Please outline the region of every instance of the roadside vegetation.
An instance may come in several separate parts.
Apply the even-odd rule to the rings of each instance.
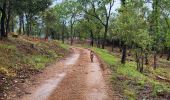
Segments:
[[[168,99],[170,95],[170,85],[169,81],[163,80],[164,81],[157,79],[157,75],[160,75],[169,79],[170,77],[169,71],[170,69],[169,67],[163,67],[163,66],[155,70],[153,70],[150,68],[149,67],[151,66],[145,66],[145,70],[144,73],[140,73],[140,72],[135,69],[137,69],[136,64],[134,61],[129,61],[125,64],[121,64],[118,56],[114,56],[117,55],[113,53],[106,50],[101,49],[97,48],[92,48],[92,50],[96,52],[99,56],[109,67],[112,71],[112,77],[111,81],[115,90],[115,91],[119,91],[119,93],[124,97],[122,98],[130,100],[139,99],[161,99],[166,98]],[[170,65],[170,62],[168,62],[169,63]],[[162,74],[163,73],[165,74]]]
[[[56,61],[56,60],[61,58],[67,54],[68,50],[69,47],[66,45],[61,43],[61,42],[50,40],[52,41],[46,41],[43,39],[20,36],[19,38],[14,38],[10,37],[6,40],[0,41],[1,45],[0,43],[0,79],[1,77],[0,84],[0,88],[1,94],[0,92],[0,97],[4,97],[5,94],[7,96],[6,92],[15,86],[14,84],[17,84],[24,81],[32,75],[34,75],[38,73],[47,66],[51,63]]]

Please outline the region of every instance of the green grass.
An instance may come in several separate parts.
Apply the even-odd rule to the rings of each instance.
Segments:
[[[38,39],[36,40],[30,37],[22,37],[22,36],[19,38],[14,38],[10,37],[6,40],[2,41],[0,41],[0,76],[3,77],[3,81],[1,78],[0,83],[0,89],[1,93],[0,94],[3,95],[7,92],[15,87],[13,84],[14,83],[14,79],[19,81],[18,82],[14,84],[20,84],[21,81],[19,80],[23,79],[28,78],[32,75],[34,75],[38,73],[40,69],[41,70],[44,69],[50,63],[54,62],[59,59],[63,57],[68,53],[69,47],[69,46],[58,41],[54,41],[52,40],[48,41],[44,41],[40,39]],[[24,77],[25,78],[20,78],[20,77]]]
[[[92,50],[96,52],[99,56],[101,59],[102,57],[102,61],[103,59],[107,64],[112,65],[113,65],[119,60],[117,58],[110,54],[109,53],[107,50],[96,48],[92,48]]]
[[[43,69],[46,65],[48,63],[50,63],[64,56],[67,52],[69,48],[69,46],[65,44],[63,44],[58,41],[50,41],[46,42],[46,41],[35,42],[34,46],[36,47],[32,48],[29,46],[31,45],[33,41],[22,38],[22,39],[9,38],[10,41],[5,41],[1,44],[0,45],[0,74],[3,74],[7,76],[12,76],[10,75],[14,73],[13,72],[17,73],[14,75],[17,75],[18,71],[19,71],[23,69],[32,69],[39,70]]]
[[[119,63],[119,58],[117,58],[109,53],[107,50],[96,48],[92,48],[100,57],[100,59],[101,57],[103,61],[104,60],[107,64],[115,66],[119,66],[117,68],[117,73],[131,77],[135,78],[146,79],[146,77],[142,74],[140,72],[136,71],[135,64],[135,62],[128,62],[124,65]]]
[[[68,50],[70,47],[70,46],[61,42],[59,42],[61,48]]]
[[[53,61],[53,60],[46,56],[40,55],[36,55],[38,56],[33,56],[31,60],[31,62],[35,67],[37,69],[43,69],[45,67],[45,63],[46,64]]]
[[[170,85],[163,82],[160,82],[154,79],[154,74],[158,74],[169,75],[167,71],[165,69],[159,68],[155,71],[152,70],[152,73],[150,70],[149,74],[148,72],[149,76],[147,76],[140,72],[136,70],[136,63],[134,62],[128,62],[125,64],[124,65],[120,63],[120,58],[115,57],[115,56],[106,50],[101,49],[97,48],[92,48],[92,50],[96,52],[99,56],[106,64],[110,65],[113,72],[112,79],[113,84],[120,89],[118,89],[125,97],[125,98],[129,100],[133,100],[138,98],[138,94],[137,94],[140,89],[144,89],[144,86],[149,85],[150,85],[153,90],[151,94],[149,94],[156,97],[158,93],[165,91],[169,93],[170,93]],[[117,78],[119,77],[123,77],[126,79],[122,81]]]
[[[12,50],[16,50],[16,46],[8,44],[0,44],[0,49],[7,49],[10,50],[8,49]]]

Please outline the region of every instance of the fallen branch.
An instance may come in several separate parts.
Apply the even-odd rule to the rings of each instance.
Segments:
[[[170,80],[164,77],[160,76],[156,76],[156,79],[165,81],[166,82],[170,82]]]

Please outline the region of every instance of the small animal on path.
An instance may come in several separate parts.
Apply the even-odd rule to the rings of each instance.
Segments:
[[[91,63],[92,61],[93,63],[94,53],[91,49],[90,54]]]

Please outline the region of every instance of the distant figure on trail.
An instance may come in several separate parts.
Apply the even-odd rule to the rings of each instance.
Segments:
[[[90,54],[91,63],[92,61],[93,63],[94,53],[91,49]]]

